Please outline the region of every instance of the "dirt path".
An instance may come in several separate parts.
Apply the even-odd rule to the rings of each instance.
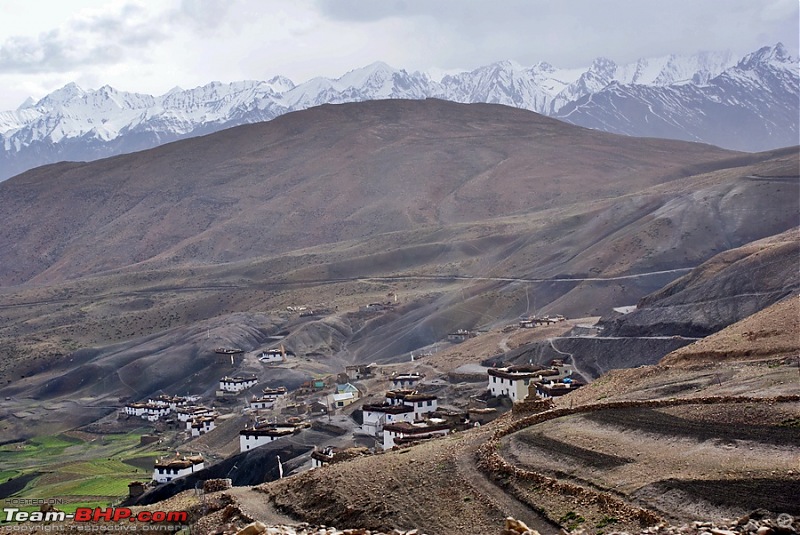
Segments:
[[[474,437],[460,444],[460,448],[454,456],[457,471],[463,480],[478,494],[482,496],[505,515],[513,517],[524,522],[530,527],[537,530],[543,535],[557,535],[561,529],[534,511],[526,504],[505,491],[492,482],[486,475],[477,468],[475,455],[478,447],[483,440]]]
[[[288,524],[296,524],[300,522],[277,511],[264,493],[257,490],[253,487],[247,487],[233,487],[225,492],[234,497],[240,509],[245,515],[269,525]]]
[[[569,358],[569,362],[571,363],[575,373],[579,375],[586,381],[591,380],[591,375],[587,374],[580,370],[576,361],[572,353],[563,352],[555,347],[554,342],[554,338],[548,338],[548,341],[552,349],[556,352]]]
[[[498,342],[498,346],[502,352],[509,352],[511,349],[508,344],[508,343],[510,336],[506,335]]]

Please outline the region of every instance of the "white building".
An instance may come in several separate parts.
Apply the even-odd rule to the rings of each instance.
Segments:
[[[146,419],[151,422],[157,421],[162,417],[167,416],[171,412],[169,406],[170,405],[156,405],[147,403],[145,413],[142,417]]]
[[[408,389],[400,389],[396,390],[392,390],[386,391],[385,396],[385,404],[390,405],[400,405],[404,404],[405,397],[414,393],[414,390]]]
[[[286,357],[285,352],[280,349],[269,349],[262,352],[258,357],[260,362],[265,363],[272,363],[283,362]]]
[[[250,402],[250,408],[258,410],[265,410],[272,409],[274,406],[277,398],[273,396],[262,396],[258,397],[254,396],[253,397]]]
[[[442,419],[436,418],[428,421],[411,423],[407,422],[403,422],[385,425],[383,429],[383,449],[387,450],[397,445],[401,445],[406,442],[425,440],[436,437],[445,435],[450,432],[450,426]]]
[[[286,396],[288,392],[285,386],[281,386],[276,388],[271,388],[267,387],[262,389],[263,396],[270,396],[278,398],[279,397]]]
[[[201,435],[209,432],[216,427],[215,422],[215,417],[211,416],[207,416],[203,417],[197,418],[190,423],[188,422],[192,437],[197,437]]]
[[[145,403],[130,403],[125,405],[125,413],[128,415],[146,418],[147,404]]]
[[[192,406],[190,407],[182,407],[176,410],[178,420],[182,422],[188,422],[196,418],[214,415],[216,414],[213,409],[201,406]]]
[[[419,420],[425,415],[436,411],[438,407],[437,396],[428,394],[412,393],[414,394],[406,395],[403,399],[403,404],[414,409],[414,420]]]
[[[396,375],[391,378],[392,388],[393,390],[406,388],[410,389],[414,389],[416,384],[424,377],[420,374],[415,372],[413,373],[408,373],[404,374]]]
[[[220,391],[231,393],[238,393],[256,385],[258,381],[255,376],[243,377],[227,377],[227,376],[220,379],[219,386]]]
[[[562,396],[570,393],[571,392],[584,385],[584,383],[578,382],[566,376],[562,381],[558,382],[552,381],[545,383],[541,383],[536,385],[537,394],[544,399]]]
[[[528,395],[528,387],[532,382],[543,381],[545,376],[558,375],[558,371],[550,369],[545,370],[529,366],[512,366],[503,368],[489,368],[487,372],[489,377],[488,388],[492,396],[507,396],[514,402],[523,401]]]
[[[364,432],[374,436],[382,432],[385,425],[403,422],[414,422],[414,408],[404,404],[400,405],[389,405],[385,404],[377,405],[368,404],[363,406],[363,422],[361,428]]]
[[[239,432],[240,438],[240,452],[244,452],[269,443],[284,437],[290,436],[296,432],[296,427],[292,425],[267,424],[267,425],[248,427]]]
[[[204,469],[204,460],[201,455],[189,456],[181,456],[178,454],[174,457],[156,460],[153,475],[153,480],[159,483],[165,483],[173,480]]]

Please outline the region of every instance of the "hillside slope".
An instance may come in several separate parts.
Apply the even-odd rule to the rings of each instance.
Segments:
[[[795,229],[718,254],[691,272],[656,292],[642,299],[635,311],[605,324],[609,335],[625,336],[660,335],[706,336],[759,311],[789,295],[797,293],[800,289],[800,276],[797,269],[800,252],[800,230]]]
[[[137,264],[153,266],[233,261],[310,246],[429,226],[442,226],[613,197],[729,164],[734,153],[704,145],[662,140],[628,138],[579,128],[527,111],[487,104],[464,105],[434,100],[416,101],[395,100],[324,106],[282,116],[274,121],[234,128],[208,136],[176,142],[146,151],[85,164],[63,163],[32,170],[0,184],[0,217],[7,222],[0,243],[4,263],[0,269],[0,284],[53,281]],[[740,163],[759,161],[764,156],[740,156]]]

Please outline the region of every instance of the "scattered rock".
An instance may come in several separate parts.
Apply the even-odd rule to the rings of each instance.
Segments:
[[[237,531],[236,535],[258,535],[267,531],[267,526],[260,521],[256,521],[252,523]]]
[[[505,520],[505,528],[502,532],[502,535],[539,535],[538,531],[531,529],[523,522],[512,517],[507,517]]]

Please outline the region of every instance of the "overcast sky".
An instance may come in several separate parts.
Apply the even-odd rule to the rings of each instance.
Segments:
[[[741,54],[781,41],[796,58],[798,49],[798,0],[279,0],[0,0],[0,110],[14,109],[29,96],[37,99],[73,80],[86,90],[108,84],[120,90],[161,94],[176,86],[191,88],[213,81],[264,80],[281,73],[299,84],[315,76],[337,77],[350,70],[381,60],[399,69],[435,71],[469,70],[498,60],[511,59],[527,66],[543,60],[564,68],[588,66],[593,58],[603,55],[619,63],[672,53],[689,54],[703,50],[729,50]]]

